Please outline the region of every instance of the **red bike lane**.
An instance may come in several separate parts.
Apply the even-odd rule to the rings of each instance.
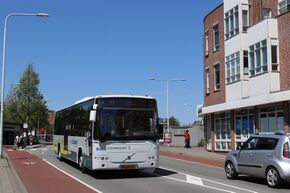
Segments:
[[[55,168],[36,156],[31,154],[25,150],[21,151],[19,150],[7,149],[6,153],[10,161],[14,167],[21,180],[29,193],[90,193],[97,193],[93,190]]]

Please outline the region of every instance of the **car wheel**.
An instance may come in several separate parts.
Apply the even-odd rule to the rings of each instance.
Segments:
[[[268,186],[272,188],[277,188],[281,186],[282,182],[282,180],[279,173],[277,169],[273,167],[271,167],[267,169],[266,176]]]
[[[227,161],[229,162],[226,162],[225,167],[225,173],[227,178],[230,179],[236,179],[238,177],[238,173],[237,173],[235,168],[232,162],[231,161]]]

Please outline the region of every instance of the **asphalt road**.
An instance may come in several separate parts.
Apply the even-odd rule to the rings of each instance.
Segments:
[[[266,184],[264,179],[260,179],[244,176],[240,176],[238,180],[230,180],[226,179],[223,168],[214,167],[165,157],[161,156],[160,161],[160,168],[154,172],[147,170],[141,172],[115,171],[108,171],[88,172],[86,175],[80,172],[75,164],[68,161],[60,161],[57,159],[50,146],[28,150],[32,153],[45,160],[49,164],[71,176],[93,190],[100,193],[150,193],[154,192],[163,193],[215,193],[224,192],[251,193],[260,192],[264,193],[271,192],[289,192],[290,188],[290,184],[285,185],[282,189],[270,189]]]

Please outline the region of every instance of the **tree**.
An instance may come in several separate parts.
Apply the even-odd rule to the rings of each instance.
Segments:
[[[40,127],[44,127],[48,125],[48,120],[47,122],[48,114],[48,108],[45,101],[43,96],[38,88],[40,82],[38,73],[34,71],[33,66],[30,62],[26,69],[20,78],[18,87],[15,92],[9,93],[5,103],[5,109],[4,113],[5,121],[11,121],[21,123],[27,122],[30,129],[34,129]]]
[[[170,126],[180,126],[180,123],[176,117],[172,116],[169,118],[169,122]]]

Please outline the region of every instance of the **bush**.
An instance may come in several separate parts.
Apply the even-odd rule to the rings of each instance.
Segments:
[[[202,139],[198,142],[197,146],[199,147],[203,147],[204,145],[204,139]]]

